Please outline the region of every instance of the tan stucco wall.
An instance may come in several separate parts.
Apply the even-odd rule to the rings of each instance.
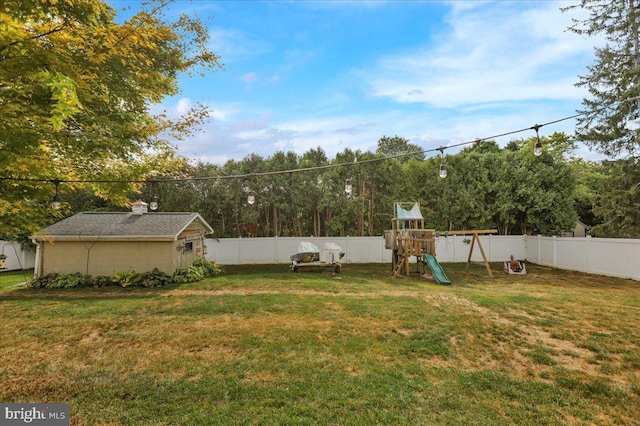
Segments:
[[[137,272],[147,272],[156,267],[161,271],[172,275],[181,253],[175,250],[175,241],[161,241],[157,242],[149,241],[98,241],[91,247],[92,242],[67,242],[63,241],[47,242],[41,242],[41,256],[42,268],[39,274],[44,275],[51,273],[87,273],[87,257],[89,255],[88,274],[94,276],[103,275],[112,276],[116,273],[131,269]]]

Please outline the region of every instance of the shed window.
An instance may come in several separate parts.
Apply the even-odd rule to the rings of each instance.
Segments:
[[[183,253],[188,253],[193,251],[193,242],[185,242],[184,249]]]

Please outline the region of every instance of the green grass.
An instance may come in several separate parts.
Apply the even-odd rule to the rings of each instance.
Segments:
[[[13,286],[18,284],[23,283],[29,280],[33,277],[33,269],[30,270],[18,271],[0,272],[0,291],[11,290]]]
[[[194,284],[174,285],[158,289],[120,288],[51,290],[13,289],[0,292],[0,402],[70,402],[73,425],[323,424],[474,425],[639,424],[640,400],[640,282],[527,266],[528,276],[500,275],[500,265],[493,265],[495,278],[490,280],[483,266],[472,265],[467,273],[464,264],[443,264],[453,286],[441,286],[415,275],[410,278],[390,278],[390,265],[345,265],[341,274],[334,278],[328,269],[290,273],[287,265],[225,267],[224,276]]]

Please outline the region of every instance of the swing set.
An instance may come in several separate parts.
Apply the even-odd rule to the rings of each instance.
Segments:
[[[468,269],[476,243],[481,252],[485,267],[490,277],[494,278],[490,266],[479,236],[497,233],[497,229],[454,231],[439,232],[432,229],[425,229],[424,222],[419,203],[395,202],[394,207],[394,215],[392,219],[392,229],[385,231],[385,248],[393,251],[392,258],[392,273],[394,277],[400,274],[410,277],[410,261],[412,257],[416,256],[419,270],[424,268],[425,264],[430,268],[436,281],[441,284],[451,284],[435,258],[436,252],[436,238],[442,234],[446,236],[453,235],[472,235],[466,269]]]

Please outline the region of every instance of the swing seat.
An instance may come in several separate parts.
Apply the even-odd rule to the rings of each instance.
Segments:
[[[519,271],[514,271],[511,265],[511,261],[507,261],[505,262],[504,263],[504,269],[505,273],[510,274],[525,275],[526,273],[526,265],[522,262],[518,261],[519,269]]]

